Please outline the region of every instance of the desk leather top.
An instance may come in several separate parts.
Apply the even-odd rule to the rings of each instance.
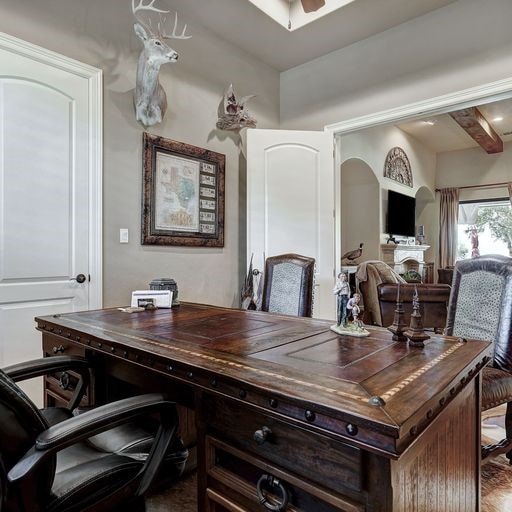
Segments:
[[[292,417],[300,416],[304,410],[315,410],[318,426],[330,430],[336,420],[353,424],[395,441],[385,446],[384,451],[397,453],[411,442],[411,429],[423,428],[453,396],[470,383],[490,357],[490,343],[472,340],[466,341],[452,337],[432,337],[423,349],[410,347],[405,343],[392,341],[390,332],[381,328],[369,328],[371,335],[366,338],[340,336],[329,329],[332,322],[193,304],[182,303],[181,307],[128,314],[114,309],[73,313],[36,318],[40,330],[75,341],[96,350],[143,365],[159,372],[172,374],[177,379],[227,395],[234,394],[237,399],[241,388],[248,394],[245,400],[261,407],[269,397],[277,397],[280,403],[278,413]],[[375,396],[382,398],[383,405],[373,405],[368,401]]]

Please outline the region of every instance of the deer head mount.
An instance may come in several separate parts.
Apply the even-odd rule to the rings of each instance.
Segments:
[[[139,5],[135,5],[136,0],[132,0],[132,12],[136,20],[134,27],[135,34],[140,38],[143,43],[144,47],[140,54],[137,69],[136,86],[134,96],[134,103],[136,114],[136,119],[146,126],[150,126],[161,122],[167,108],[167,100],[165,91],[159,82],[158,76],[161,65],[170,62],[176,62],[179,54],[164,41],[170,39],[188,39],[192,36],[186,36],[186,24],[180,34],[176,33],[178,22],[178,16],[175,12],[174,26],[171,34],[164,33],[167,20],[165,16],[170,12],[153,6],[156,0],[151,0],[145,4],[143,0],[139,0]]]

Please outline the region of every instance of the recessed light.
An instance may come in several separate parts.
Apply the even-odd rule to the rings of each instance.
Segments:
[[[493,118],[494,123],[495,122],[498,122],[503,121],[504,117],[503,119],[503,116],[497,116]]]
[[[434,120],[428,120],[424,121],[424,124],[431,126],[435,125],[436,123],[436,121]]]

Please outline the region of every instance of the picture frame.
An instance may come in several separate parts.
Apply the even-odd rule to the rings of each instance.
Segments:
[[[144,132],[143,137],[143,175],[141,244],[146,245],[164,245],[210,247],[224,247],[225,168],[225,155],[205,149]]]

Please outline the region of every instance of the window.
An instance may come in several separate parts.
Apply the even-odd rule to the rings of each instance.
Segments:
[[[498,199],[460,202],[459,207],[458,246],[457,259],[466,259],[486,254],[499,254],[512,257],[512,210],[509,198]]]

